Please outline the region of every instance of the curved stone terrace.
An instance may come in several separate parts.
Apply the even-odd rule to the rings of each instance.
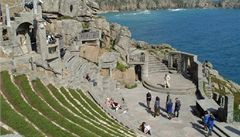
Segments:
[[[194,94],[196,90],[196,87],[194,83],[190,80],[185,78],[182,74],[176,73],[170,74],[166,72],[158,72],[160,73],[149,74],[149,76],[148,77],[144,79],[143,84],[145,87],[149,89],[157,92],[166,93],[174,94],[179,95],[190,94]],[[165,74],[169,74],[171,78],[169,82],[170,84],[170,88],[165,88],[164,85],[164,78]]]

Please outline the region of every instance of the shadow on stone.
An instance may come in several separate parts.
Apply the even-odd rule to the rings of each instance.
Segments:
[[[225,128],[230,131],[238,135],[240,135],[240,130],[234,128],[229,126],[226,126]]]
[[[205,133],[203,126],[199,125],[201,124],[190,122],[191,123],[193,128],[203,135],[204,137],[208,137],[206,135],[206,131]]]
[[[156,84],[159,85],[163,88],[165,87],[164,84]]]
[[[148,108],[144,103],[140,102],[138,104],[143,107],[144,107],[147,112],[152,115],[153,115],[153,111],[152,113],[151,109]]]
[[[140,102],[138,104],[143,107],[148,109],[148,108],[144,103]]]

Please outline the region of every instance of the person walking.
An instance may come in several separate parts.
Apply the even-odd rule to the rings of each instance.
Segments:
[[[208,120],[210,116],[210,112],[208,111],[206,111],[204,116],[203,119],[204,128],[207,132],[207,128]]]
[[[146,93],[146,97],[147,105],[148,109],[152,109],[150,107],[151,98],[152,99],[150,91],[148,91],[147,95]]]
[[[181,103],[179,99],[177,97],[175,100],[175,107],[174,112],[174,116],[177,117],[179,116],[179,112],[181,105]],[[176,115],[176,113],[177,113],[177,114]]]
[[[154,117],[161,115],[160,114],[160,99],[157,95],[154,106]]]
[[[210,114],[210,116],[207,123],[208,128],[208,132],[207,136],[212,136],[212,132],[214,125],[215,119],[213,115],[214,114]]]
[[[170,98],[167,104],[167,109],[168,119],[171,120],[172,116],[172,110],[173,104],[171,99]]]

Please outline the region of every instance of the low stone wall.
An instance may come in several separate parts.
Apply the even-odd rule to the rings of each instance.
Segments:
[[[184,52],[176,51],[169,53],[168,62],[168,68],[171,69],[175,69],[180,73],[181,73],[187,78],[192,80],[195,84],[197,88],[196,94],[197,94],[200,99],[204,99],[206,96],[203,89],[203,76],[202,67],[202,63],[198,61],[197,56],[197,55],[192,54]],[[175,59],[174,57],[175,55]]]

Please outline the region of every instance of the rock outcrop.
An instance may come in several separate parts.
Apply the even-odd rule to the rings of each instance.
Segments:
[[[96,0],[100,6],[100,9],[104,11],[112,11],[116,10],[120,11],[127,10],[135,10],[142,9],[140,10],[151,9],[156,9],[175,8],[209,8],[214,7],[233,8],[239,8],[240,6],[240,1],[238,0],[113,0]]]

